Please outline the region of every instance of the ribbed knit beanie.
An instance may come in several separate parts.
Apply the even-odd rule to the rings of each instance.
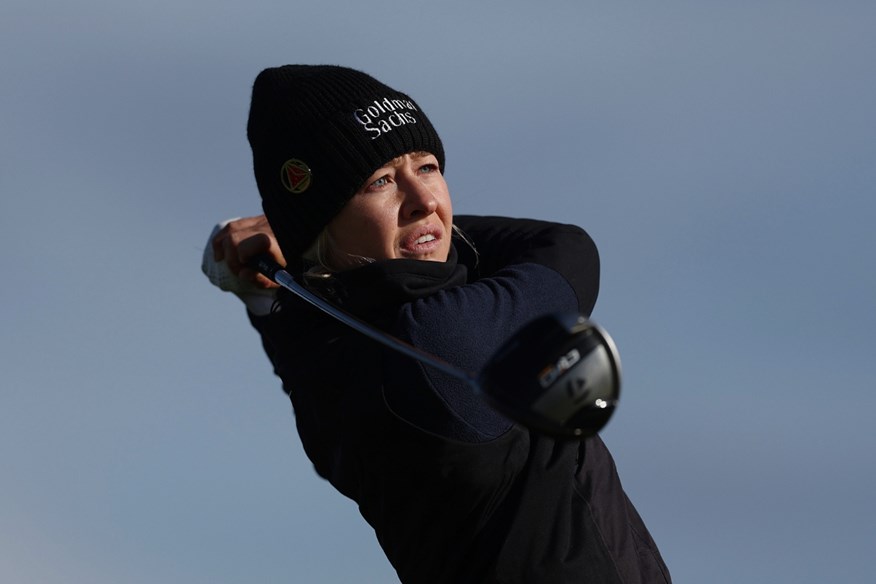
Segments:
[[[247,131],[253,154],[255,176],[264,211],[288,262],[292,262],[300,256],[373,172],[394,158],[410,152],[425,151],[435,155],[443,172],[445,159],[441,140],[423,111],[410,97],[389,87],[363,72],[334,65],[287,65],[262,71],[254,82]]]

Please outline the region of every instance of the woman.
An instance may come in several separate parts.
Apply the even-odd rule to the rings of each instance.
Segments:
[[[257,182],[266,216],[232,222],[212,237],[213,256],[256,290],[274,291],[269,282],[244,267],[248,257],[267,251],[318,294],[384,330],[467,370],[478,371],[503,341],[530,319],[549,312],[574,311],[590,315],[598,290],[598,255],[590,238],[578,227],[528,220],[453,215],[444,169],[444,147],[431,124],[413,99],[358,71],[340,67],[296,65],[264,70],[254,84],[248,129]],[[358,504],[403,583],[495,583],[669,582],[670,576],[649,533],[623,491],[610,455],[598,436],[577,442],[553,439],[518,426],[485,405],[464,383],[381,347],[280,289],[269,312],[256,296],[241,292],[267,353],[292,402],[302,443],[317,472]]]

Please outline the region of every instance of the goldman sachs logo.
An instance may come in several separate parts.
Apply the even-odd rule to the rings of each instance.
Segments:
[[[415,104],[410,100],[396,99],[386,98],[376,100],[364,107],[356,109],[353,115],[356,120],[368,134],[372,140],[392,131],[396,128],[417,123],[417,119],[413,113],[419,111]]]

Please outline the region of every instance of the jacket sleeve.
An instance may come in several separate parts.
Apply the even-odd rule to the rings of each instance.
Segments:
[[[587,316],[591,314],[598,295],[600,272],[599,256],[595,243],[584,230],[576,226],[529,219],[519,219],[491,216],[456,215],[454,221],[473,245],[477,253],[477,258],[463,245],[459,245],[461,259],[473,272],[476,278],[489,277],[502,269],[515,264],[534,263],[547,267],[557,272],[571,285],[578,299],[579,312]]]

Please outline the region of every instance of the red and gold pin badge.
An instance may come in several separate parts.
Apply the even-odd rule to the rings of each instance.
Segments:
[[[294,194],[298,194],[302,193],[308,189],[311,183],[312,175],[311,171],[305,163],[297,159],[290,159],[283,164],[281,170],[281,181],[286,190]]]

